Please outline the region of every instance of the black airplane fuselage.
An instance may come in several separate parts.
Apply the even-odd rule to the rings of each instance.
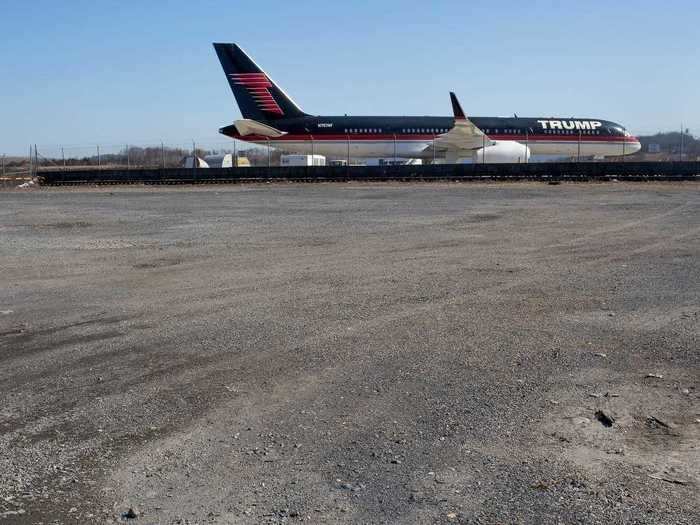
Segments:
[[[227,136],[244,141],[281,148],[297,153],[316,153],[343,158],[349,152],[355,156],[405,157],[410,158],[429,158],[437,153],[431,150],[431,141],[455,127],[455,117],[418,117],[328,116],[305,116],[262,122],[281,131],[284,135],[274,138],[258,135],[241,135],[234,124],[219,130]],[[471,121],[493,141],[516,141],[528,147],[533,154],[570,155],[578,154],[600,156],[630,154],[639,150],[638,141],[619,124],[603,119],[535,117],[470,117]]]

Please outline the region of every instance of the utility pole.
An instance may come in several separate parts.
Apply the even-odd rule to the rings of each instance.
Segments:
[[[127,170],[130,170],[130,154],[129,147],[128,143],[125,147],[126,151],[127,163]]]
[[[66,163],[64,149],[65,148],[61,147],[62,158],[62,162],[64,171],[66,170]]]
[[[34,146],[34,159],[35,173],[38,173],[39,164],[38,163],[38,150],[36,144]]]
[[[164,148],[164,144],[165,143],[161,142],[161,168],[165,169],[165,163]]]
[[[98,145],[96,146],[97,152],[97,160],[98,168],[101,167],[100,149],[100,146]]]
[[[2,174],[4,178],[6,174],[5,169],[5,154],[3,154],[2,157]]]
[[[28,156],[29,164],[29,175],[31,178],[33,169],[32,162],[32,148],[30,144],[29,151],[29,158]]]

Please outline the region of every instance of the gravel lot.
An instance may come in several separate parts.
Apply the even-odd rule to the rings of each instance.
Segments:
[[[696,184],[565,184],[554,186],[535,184],[346,184],[48,189],[0,192],[0,523],[233,523],[700,523],[700,187]]]

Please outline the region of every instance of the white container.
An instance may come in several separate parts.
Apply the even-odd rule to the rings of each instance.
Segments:
[[[326,166],[326,160],[325,156],[319,155],[312,155],[290,154],[288,155],[282,155],[280,159],[280,165],[284,167],[301,166]]]

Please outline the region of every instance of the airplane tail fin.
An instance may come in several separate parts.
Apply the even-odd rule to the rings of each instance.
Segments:
[[[285,118],[301,117],[306,115],[290,98],[282,89],[278,87],[262,69],[236,44],[214,43],[214,47],[231,88],[244,118],[260,121],[267,121]]]

